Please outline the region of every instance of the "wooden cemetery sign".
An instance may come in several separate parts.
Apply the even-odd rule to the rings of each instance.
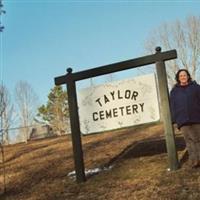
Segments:
[[[78,103],[76,91],[76,81],[116,72],[129,69],[140,67],[145,65],[156,64],[159,90],[161,102],[161,111],[163,115],[163,119],[165,131],[166,142],[167,150],[168,154],[169,166],[171,170],[176,170],[178,167],[178,161],[173,128],[171,120],[171,116],[170,112],[167,81],[165,63],[165,61],[177,58],[176,50],[172,50],[164,52],[161,52],[161,47],[156,47],[156,53],[151,55],[146,56],[121,62],[99,67],[79,72],[73,73],[71,68],[67,68],[67,74],[59,77],[55,78],[55,85],[67,84],[67,88],[69,109],[71,127],[74,158],[76,177],[77,183],[86,181],[82,147],[81,138],[80,123],[78,111]],[[146,105],[141,102],[141,106],[137,104],[134,106],[126,108],[126,114],[130,112],[144,111]],[[124,90],[124,97],[128,97],[133,98],[132,100],[139,98],[137,94],[137,90],[134,90],[134,84],[133,87],[129,89],[130,92]],[[104,118],[102,112],[93,110],[93,121],[98,120]],[[96,104],[103,105],[103,101],[102,103],[100,97],[96,99]],[[109,100],[106,95],[104,98],[104,104],[108,103]],[[114,98],[114,93],[112,93],[110,98]],[[122,112],[122,107],[120,110],[118,107],[118,112]],[[112,114],[117,115],[115,109]],[[107,114],[109,116],[109,110]]]

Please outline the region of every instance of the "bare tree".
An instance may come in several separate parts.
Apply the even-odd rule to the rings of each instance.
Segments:
[[[0,85],[0,116],[1,118],[3,113],[5,109],[4,93],[4,89],[3,85]]]
[[[8,91],[6,87],[2,84],[0,86],[0,118],[1,122],[0,133],[1,138],[0,139],[0,150],[1,154],[0,158],[2,166],[3,172],[3,176],[4,194],[6,191],[6,173],[5,160],[4,145],[9,143],[9,139],[8,132],[10,126],[12,122],[13,106],[11,103]]]
[[[173,60],[166,63],[169,84],[171,87],[174,83],[175,74],[179,68],[184,68],[190,71],[192,77],[198,81],[200,80],[199,72],[200,68],[200,17],[192,16],[188,16],[184,22],[177,20],[171,23],[163,23],[150,34],[150,36],[145,43],[145,48],[148,53],[155,53],[155,46],[161,46],[163,50],[168,50],[175,49],[177,50],[178,58]]]
[[[4,92],[4,88],[2,84],[0,87],[0,113],[1,123],[0,136],[1,136],[0,140],[1,138],[0,142],[2,145],[3,141],[3,114],[5,110],[6,105],[5,107]]]
[[[10,96],[8,91],[6,87],[4,85],[0,85],[0,105],[1,109],[0,111],[1,123],[2,139],[2,143],[7,144],[9,143],[9,135],[8,131],[14,119],[13,118],[13,106],[10,100]]]
[[[36,94],[31,86],[28,82],[24,81],[20,81],[16,84],[15,91],[15,95],[16,103],[18,107],[19,116],[20,120],[20,126],[23,127],[24,127],[23,136],[25,141],[27,141],[29,136],[29,128],[33,123],[34,118],[36,115],[38,103],[38,98]]]

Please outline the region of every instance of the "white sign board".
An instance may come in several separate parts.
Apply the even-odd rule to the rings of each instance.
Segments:
[[[106,131],[145,123],[151,122],[158,121],[160,116],[159,113],[158,99],[156,83],[154,74],[145,75],[136,77],[130,79],[122,80],[91,87],[82,90],[78,92],[78,98],[79,116],[81,133],[86,134]]]

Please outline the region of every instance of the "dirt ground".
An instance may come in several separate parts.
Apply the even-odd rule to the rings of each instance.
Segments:
[[[169,171],[168,157],[166,151],[165,140],[163,126],[159,124],[140,126],[122,130],[92,135],[82,137],[85,170],[107,167],[105,170],[88,177],[85,183],[77,184],[73,177],[67,175],[74,170],[74,162],[73,158],[71,136],[65,136],[28,142],[28,143],[5,146],[5,184],[4,186],[3,164],[0,165],[0,200],[7,200],[97,200],[145,200],[149,199],[164,200],[195,200],[200,199],[200,169],[191,169],[188,164],[187,154],[184,154],[185,144],[181,133],[176,132],[176,143],[180,164],[180,169],[173,171]]]

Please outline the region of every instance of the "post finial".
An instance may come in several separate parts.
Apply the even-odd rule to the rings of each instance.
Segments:
[[[72,72],[72,68],[67,68],[67,70],[66,70],[68,74],[71,74]]]
[[[156,53],[162,52],[161,51],[161,47],[159,46],[158,45],[155,49]]]

